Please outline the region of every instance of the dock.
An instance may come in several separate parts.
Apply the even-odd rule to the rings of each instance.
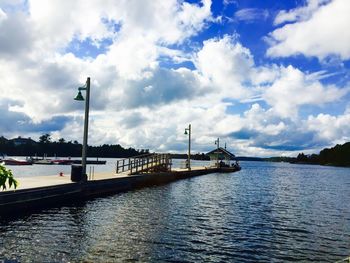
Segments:
[[[19,186],[15,191],[11,189],[0,192],[0,216],[5,215],[10,212],[15,212],[36,208],[46,207],[63,203],[70,203],[77,200],[85,200],[89,198],[126,191],[148,186],[164,184],[178,180],[213,173],[227,172],[227,168],[225,169],[218,167],[203,167],[179,168],[175,169],[171,167],[171,159],[168,154],[151,154],[151,155],[122,159],[117,162],[115,171],[94,174],[89,179],[76,182],[71,181],[72,176],[61,176],[55,175],[18,178]],[[231,169],[230,172],[238,171],[240,169]]]

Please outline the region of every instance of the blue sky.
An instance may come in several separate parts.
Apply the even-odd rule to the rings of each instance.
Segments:
[[[91,110],[89,143],[96,145],[108,143],[158,151],[185,152],[187,145],[183,130],[191,122],[193,129],[193,152],[210,151],[217,136],[237,155],[262,156],[295,155],[299,152],[314,153],[325,147],[349,141],[350,133],[350,73],[350,34],[347,29],[350,19],[350,3],[346,0],[265,1],[241,0],[226,0],[178,1],[174,0],[88,1],[50,0],[44,2],[37,0],[0,0],[0,75],[3,84],[0,88],[1,127],[0,134],[6,137],[25,136],[37,138],[44,133],[50,132],[54,139],[82,140],[83,105],[72,100],[79,86],[91,76]]]

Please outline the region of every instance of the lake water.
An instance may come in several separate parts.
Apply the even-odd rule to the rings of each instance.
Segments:
[[[122,261],[161,262],[290,262],[294,261],[307,262],[333,262],[350,255],[350,169],[304,165],[295,165],[283,163],[241,162],[242,171],[231,174],[212,174],[179,181],[161,186],[145,188],[91,200],[78,204],[47,209],[20,217],[0,220],[0,258],[11,258],[26,262],[118,262]]]

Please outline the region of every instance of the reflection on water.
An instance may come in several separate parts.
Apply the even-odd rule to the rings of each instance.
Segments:
[[[314,166],[249,162],[242,162],[242,171],[232,174],[212,174],[176,182],[166,185],[127,192],[70,206],[48,209],[18,218],[2,220],[0,228],[0,257],[15,258],[23,262],[40,262],[44,261],[71,262],[84,261],[93,262],[137,261],[152,262],[156,261],[165,262],[275,262],[304,261],[333,262],[350,254],[350,196],[348,192],[350,181],[349,169]]]

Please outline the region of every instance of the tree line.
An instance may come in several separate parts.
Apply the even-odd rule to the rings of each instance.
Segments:
[[[0,137],[0,153],[2,153],[11,156],[43,156],[76,157],[80,157],[82,153],[82,145],[76,141],[66,141],[63,137],[56,141],[53,141],[50,134],[44,134],[39,137],[39,141],[37,142],[31,139],[26,139],[20,138],[9,140],[4,137]],[[124,148],[118,144],[114,145],[106,144],[98,146],[88,146],[87,153],[87,157],[100,157],[121,158],[125,158],[138,155],[149,153],[149,149],[143,149],[137,150],[133,148]],[[17,139],[21,139],[21,143],[16,142]]]
[[[331,148],[326,148],[324,149],[318,154],[305,155],[304,153],[300,153],[295,160],[295,163],[316,164],[324,165],[341,166],[350,166],[350,142],[348,142],[342,145],[338,144],[335,146]]]
[[[296,157],[277,157],[263,158],[264,161],[281,162],[287,162],[301,164],[313,164],[322,165],[339,166],[350,167],[350,141],[342,145],[338,144],[331,148],[326,148],[321,150],[319,154],[315,154],[307,155],[303,153],[299,153]]]

